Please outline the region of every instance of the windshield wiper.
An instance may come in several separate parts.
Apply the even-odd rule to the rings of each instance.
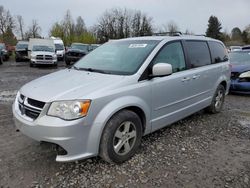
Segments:
[[[73,67],[77,70],[82,70],[90,72],[94,72],[106,74],[111,74],[111,72],[103,70],[90,68],[83,68],[75,67],[75,66]]]

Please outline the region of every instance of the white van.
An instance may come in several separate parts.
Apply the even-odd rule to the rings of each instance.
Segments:
[[[34,65],[41,64],[48,64],[57,66],[57,58],[54,41],[51,39],[43,39],[35,38],[31,38],[29,39],[28,52],[29,52],[28,54],[30,61],[30,66],[33,67]]]
[[[58,61],[63,61],[65,56],[65,47],[62,39],[53,37],[50,38],[53,39],[55,45],[56,53]]]

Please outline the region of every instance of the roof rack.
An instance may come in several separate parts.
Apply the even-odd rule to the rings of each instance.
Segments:
[[[153,33],[153,36],[167,36],[165,35],[170,36],[181,36],[182,34],[182,32],[177,31],[175,32],[167,32]]]
[[[196,34],[193,36],[201,36],[206,37],[206,35],[204,34]]]

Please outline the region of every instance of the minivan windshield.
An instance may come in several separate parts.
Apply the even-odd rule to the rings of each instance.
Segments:
[[[56,51],[57,50],[64,50],[64,48],[63,44],[55,44]]]
[[[5,44],[1,43],[0,43],[0,50],[7,48],[5,46]]]
[[[88,45],[80,44],[72,44],[70,48],[71,49],[81,50],[84,51],[88,51]]]
[[[85,56],[74,65],[74,69],[79,69],[104,73],[110,74],[125,75],[132,75],[140,68],[142,64],[155,47],[160,41],[154,40],[122,40],[118,41],[112,41],[105,44],[99,47],[87,55]]]
[[[250,51],[242,51],[240,52],[235,52],[229,53],[230,63],[234,65],[250,65]]]
[[[32,51],[43,51],[50,52],[54,52],[54,51],[53,47],[42,45],[34,45]]]
[[[20,43],[16,45],[16,48],[17,50],[26,49],[28,48],[28,44]]]

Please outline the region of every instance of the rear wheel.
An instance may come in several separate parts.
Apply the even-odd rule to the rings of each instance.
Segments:
[[[34,67],[34,65],[31,61],[30,63],[30,67]]]
[[[213,97],[211,105],[206,109],[208,112],[213,113],[219,113],[222,109],[224,103],[225,95],[225,89],[223,85],[219,85]]]
[[[70,65],[70,61],[67,60],[65,61],[66,65]]]
[[[3,62],[3,58],[1,54],[0,56],[0,64],[4,63]]]
[[[106,161],[112,163],[121,163],[131,158],[135,153],[139,146],[141,142],[142,134],[142,124],[140,119],[137,114],[128,110],[124,110],[119,112],[110,119],[106,125],[105,129],[104,129],[100,145],[100,156]]]

